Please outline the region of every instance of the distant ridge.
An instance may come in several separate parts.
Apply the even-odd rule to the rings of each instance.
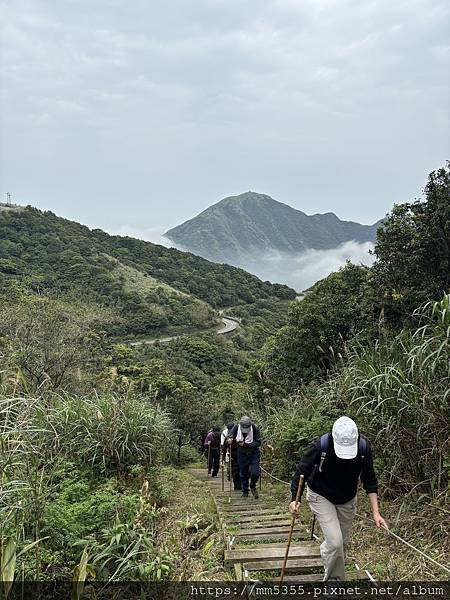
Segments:
[[[195,217],[167,231],[164,235],[178,246],[210,260],[238,264],[248,260],[254,260],[263,252],[277,251],[284,253],[297,253],[310,249],[324,250],[334,248],[345,242],[352,241],[361,243],[375,241],[379,222],[372,225],[364,225],[350,221],[342,221],[333,213],[308,215],[303,212],[275,200],[267,195],[249,191],[240,195],[228,197],[211,206]]]

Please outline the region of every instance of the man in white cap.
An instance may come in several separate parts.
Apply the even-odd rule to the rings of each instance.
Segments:
[[[291,483],[292,500],[288,508],[292,514],[297,514],[299,506],[295,501],[300,475],[304,475],[307,486],[307,498],[311,510],[318,520],[324,535],[324,540],[320,548],[325,570],[324,581],[345,580],[345,549],[352,523],[356,513],[356,500],[358,481],[360,479],[369,498],[376,527],[388,527],[380,513],[378,506],[378,486],[373,464],[373,457],[368,441],[359,434],[355,421],[343,415],[333,424],[332,432],[315,439],[298,465],[295,475]]]

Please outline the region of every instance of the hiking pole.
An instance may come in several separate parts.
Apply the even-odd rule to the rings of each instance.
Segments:
[[[229,495],[228,502],[231,503],[232,491],[233,472],[232,471],[232,460],[231,443],[229,446],[229,467],[230,471],[229,490]]]
[[[311,532],[310,539],[313,540],[314,536],[314,532],[316,520],[316,516],[314,513],[313,518],[313,520],[311,528]]]
[[[224,491],[224,465],[223,456],[221,462],[221,468],[222,482],[222,486],[221,488],[223,493]]]
[[[280,585],[283,581],[290,548],[292,537],[296,519],[296,515],[293,514],[290,528],[284,560],[281,572],[280,581]],[[303,473],[300,477],[299,484],[297,490],[295,501],[296,504],[299,503],[301,492],[303,487],[304,477]]]
[[[207,459],[207,468],[208,474],[209,476],[210,464],[210,457],[211,443],[208,444]]]
[[[262,488],[262,469],[260,465],[259,476],[259,489],[261,492]]]

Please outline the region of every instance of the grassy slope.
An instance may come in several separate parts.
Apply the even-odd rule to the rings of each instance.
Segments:
[[[173,568],[172,579],[198,581],[222,581],[230,579],[230,574],[223,567],[224,542],[214,503],[206,485],[196,479],[185,470],[169,468],[164,468],[162,474],[167,500],[163,515],[159,523],[161,534],[159,542],[163,545],[174,544],[177,558]]]
[[[140,296],[144,296],[159,287],[170,295],[189,297],[189,294],[176,289],[166,283],[155,278],[150,275],[130,266],[124,264],[117,259],[111,256],[105,255],[111,262],[114,271],[118,276],[118,277],[123,279],[123,287],[126,292],[132,292],[136,293]]]

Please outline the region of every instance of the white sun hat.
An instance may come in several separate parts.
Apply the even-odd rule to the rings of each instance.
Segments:
[[[338,419],[335,422],[332,429],[332,433],[335,453],[338,458],[345,459],[353,459],[357,456],[358,450],[358,429],[356,424],[353,420],[346,416],[343,416]]]

